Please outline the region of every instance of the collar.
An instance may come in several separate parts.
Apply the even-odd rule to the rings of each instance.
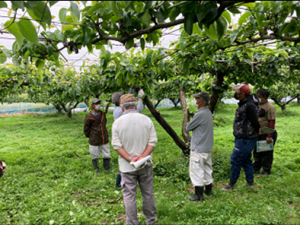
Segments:
[[[138,113],[137,110],[133,109],[130,109],[125,111],[121,114],[124,115],[131,113]]]

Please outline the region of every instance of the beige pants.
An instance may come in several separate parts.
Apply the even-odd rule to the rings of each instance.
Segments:
[[[107,158],[111,158],[110,153],[110,148],[109,143],[106,144],[98,146],[89,145],[89,150],[92,155],[92,159],[96,159],[100,158],[101,152],[102,154],[103,159]]]
[[[146,224],[153,224],[156,220],[156,213],[157,211],[154,197],[153,184],[153,170],[152,165],[147,165],[142,169],[138,171],[123,173],[121,171],[121,184],[123,196],[123,200],[125,208],[126,214],[126,225],[139,225],[137,214],[136,197],[136,193],[137,181],[139,185],[143,199],[143,212],[146,218]]]
[[[199,153],[195,151],[191,151],[190,154],[190,159],[189,172],[191,181],[193,186],[202,186],[211,184],[213,182],[212,173],[213,172],[212,167],[212,160],[211,153]]]

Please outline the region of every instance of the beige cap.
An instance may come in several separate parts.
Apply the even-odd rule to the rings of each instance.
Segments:
[[[135,102],[136,99],[135,98],[133,94],[124,94],[126,95],[122,95],[120,98],[120,104],[127,102]]]

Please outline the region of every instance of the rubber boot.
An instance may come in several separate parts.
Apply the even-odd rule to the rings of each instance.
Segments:
[[[205,186],[205,194],[208,196],[212,194],[212,183],[210,184]]]
[[[99,168],[98,159],[93,159],[92,161],[94,169],[95,171],[96,169],[96,174],[100,174]]]
[[[222,187],[222,191],[229,191],[234,189],[234,185],[236,185],[230,181],[229,182],[223,189]]]
[[[103,161],[103,167],[106,171],[110,171],[112,174],[113,172],[110,168],[110,160],[112,159],[108,158],[104,158]]]
[[[117,174],[116,183],[116,187],[114,188],[120,188],[121,186],[120,182],[121,184],[121,175],[119,174]]]
[[[189,197],[189,200],[192,201],[204,201],[203,192],[203,186],[196,186],[195,189],[195,193],[194,195]]]

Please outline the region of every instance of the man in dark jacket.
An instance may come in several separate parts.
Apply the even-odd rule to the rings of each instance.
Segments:
[[[100,174],[98,161],[102,152],[103,159],[103,166],[105,170],[112,172],[110,168],[110,150],[108,136],[108,132],[106,128],[106,124],[107,120],[104,112],[100,111],[100,102],[98,98],[94,98],[91,103],[93,110],[87,114],[84,123],[84,132],[85,136],[89,138],[89,150],[92,155],[92,160],[93,166],[96,171],[96,174]]]
[[[250,87],[246,84],[241,84],[232,87],[232,89],[236,91],[234,97],[239,100],[239,106],[236,112],[234,121],[233,126],[233,134],[235,137],[235,146],[232,153],[230,161],[231,165],[231,174],[229,184],[221,190],[224,191],[233,190],[234,186],[238,179],[240,173],[241,167],[243,167],[246,177],[247,182],[246,186],[253,187],[254,173],[251,157],[252,153],[257,141],[257,137],[260,129],[260,125],[258,119],[258,115],[259,111],[258,106],[258,101],[256,96],[250,94]]]

